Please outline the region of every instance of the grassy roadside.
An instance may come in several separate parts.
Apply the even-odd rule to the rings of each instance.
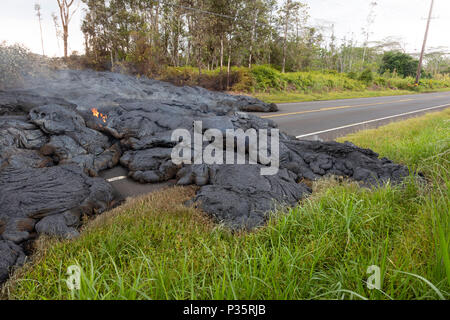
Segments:
[[[305,102],[313,101],[336,100],[344,99],[365,98],[374,97],[391,96],[406,95],[439,92],[450,92],[450,88],[444,88],[442,89],[429,89],[417,92],[408,90],[374,90],[354,91],[334,92],[310,94],[291,92],[256,93],[251,95],[267,103],[282,103]]]
[[[157,79],[180,85],[200,86],[209,89],[219,91],[229,90],[231,93],[251,95],[264,101],[270,103],[297,102],[387,96],[433,92],[450,91],[450,75],[440,75],[433,79],[422,79],[419,86],[415,86],[415,79],[411,77],[402,78],[391,74],[381,75],[373,72],[351,73],[338,73],[334,71],[325,71],[291,72],[283,73],[266,65],[255,65],[251,69],[243,67],[232,67],[229,75],[219,69],[204,70],[200,75],[197,68],[187,67],[168,67]]]
[[[331,179],[319,181],[314,186],[315,193],[298,207],[277,213],[267,227],[252,233],[233,235],[226,230],[209,222],[203,215],[193,209],[182,206],[182,202],[193,195],[194,188],[177,188],[159,192],[129,201],[123,206],[101,216],[88,224],[80,238],[73,241],[40,240],[35,260],[20,271],[5,285],[4,294],[11,299],[293,299],[450,299],[449,218],[450,157],[449,151],[450,110],[421,117],[354,134],[344,138],[364,147],[370,147],[381,154],[425,173],[429,182],[425,185],[412,178],[406,180],[403,186],[386,186],[373,190],[364,189],[351,182],[341,182]],[[83,270],[80,292],[69,291],[65,282],[67,266],[78,264]],[[375,264],[381,268],[382,290],[369,290],[366,285],[367,267]]]

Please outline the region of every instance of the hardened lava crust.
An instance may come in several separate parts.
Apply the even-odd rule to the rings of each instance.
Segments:
[[[128,169],[130,178],[143,183],[154,183],[176,179],[179,185],[195,184],[200,187],[192,203],[199,207],[216,221],[234,229],[251,229],[264,225],[270,212],[280,205],[294,206],[312,191],[303,181],[313,181],[327,175],[347,177],[367,186],[376,185],[389,181],[397,183],[410,173],[408,168],[384,158],[380,159],[374,151],[360,148],[350,143],[303,141],[279,132],[279,171],[273,175],[260,175],[261,170],[267,164],[177,164],[172,162],[171,153],[176,143],[171,137],[174,130],[183,128],[194,135],[194,121],[202,121],[202,130],[216,129],[224,133],[229,129],[256,130],[277,128],[275,122],[247,113],[252,111],[265,112],[277,111],[277,107],[250,97],[213,92],[197,87],[179,87],[156,80],[106,72],[60,70],[43,79],[28,79],[22,88],[0,92],[0,282],[5,280],[13,267],[22,265],[25,260],[22,244],[44,234],[67,238],[77,237],[82,215],[100,214],[115,204],[114,190],[108,182],[98,176],[99,172],[119,165]],[[219,145],[225,145],[225,141],[214,141]]]

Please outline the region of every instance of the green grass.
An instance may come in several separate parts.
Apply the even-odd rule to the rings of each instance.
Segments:
[[[381,154],[423,172],[427,178],[427,183],[422,183],[411,177],[399,186],[388,185],[371,190],[359,187],[356,183],[334,179],[327,179],[314,183],[314,194],[295,208],[283,210],[274,214],[269,224],[255,232],[233,235],[223,227],[214,225],[195,209],[183,207],[182,202],[193,195],[195,189],[178,187],[127,201],[125,205],[101,216],[89,223],[78,240],[60,242],[43,238],[39,242],[34,261],[18,272],[4,287],[5,298],[14,299],[326,299],[450,299],[449,222],[449,194],[450,180],[449,149],[450,110],[421,117],[354,134],[344,138],[364,147],[370,147]],[[83,269],[81,291],[70,292],[65,282],[67,266],[77,264]],[[382,290],[369,290],[365,282],[368,276],[367,267],[378,264],[382,273]]]

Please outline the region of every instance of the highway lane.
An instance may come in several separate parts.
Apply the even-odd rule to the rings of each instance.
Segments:
[[[312,139],[331,140],[349,133],[368,128],[374,128],[392,121],[396,121],[415,116],[428,112],[441,110],[450,107],[450,92],[395,96],[325,101],[279,104],[279,111],[274,113],[256,113],[261,117],[274,120],[282,131],[302,139]]]
[[[345,134],[367,128],[377,127],[392,121],[396,121],[428,112],[441,110],[450,107],[450,91],[437,93],[383,97],[297,103],[279,104],[279,111],[272,113],[256,113],[256,115],[273,120],[278,123],[280,130],[303,139],[311,139],[332,140]],[[120,196],[124,198],[148,193],[174,185],[175,181],[155,184],[141,184],[127,177],[128,171],[124,168],[120,166],[101,172],[100,176],[108,180]]]

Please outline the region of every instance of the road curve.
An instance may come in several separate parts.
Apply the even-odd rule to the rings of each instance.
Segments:
[[[396,121],[415,116],[428,112],[441,110],[450,107],[450,91],[444,92],[396,96],[325,101],[294,103],[278,104],[279,111],[272,113],[255,113],[263,118],[274,120],[282,131],[302,139],[311,139],[331,140],[349,133],[369,128],[374,128],[392,121]]]

